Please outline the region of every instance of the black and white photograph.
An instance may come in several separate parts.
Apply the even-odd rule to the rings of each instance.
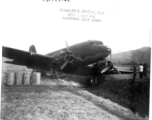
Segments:
[[[1,95],[0,99],[1,103],[1,120],[150,120],[151,104],[151,93],[150,89],[151,69],[151,28],[150,24],[151,20],[151,11],[150,0],[145,1],[143,0],[10,0],[0,1],[0,13],[1,17],[0,21],[1,59],[0,63],[1,73],[0,72],[1,80]]]

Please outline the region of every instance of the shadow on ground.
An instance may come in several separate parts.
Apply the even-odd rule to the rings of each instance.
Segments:
[[[98,96],[101,96],[105,98],[109,99],[114,102],[119,104],[120,105],[130,109],[132,112],[137,113],[141,116],[144,117],[149,116],[149,101],[150,81],[138,81],[132,82],[132,80],[120,80],[113,79],[109,80],[105,80],[103,81],[99,84],[97,86],[91,87],[85,89],[92,93]]]
[[[143,117],[149,116],[149,109],[150,87],[150,80],[146,80],[144,81],[139,79],[139,78],[134,82],[133,83],[132,79],[122,79],[120,80],[112,77],[104,76],[105,77],[100,77],[98,78],[99,84],[96,86],[94,86],[84,87],[84,89],[97,96],[100,96],[104,98],[109,99],[114,102],[119,104],[120,105],[129,109],[134,113],[136,113]],[[64,79],[69,81],[71,81],[70,80],[81,83],[85,83],[87,82],[83,82],[89,78],[87,77],[82,77],[72,76],[68,76],[68,79]]]

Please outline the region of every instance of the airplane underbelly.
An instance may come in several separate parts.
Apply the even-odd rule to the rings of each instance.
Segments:
[[[90,64],[90,63],[94,63],[104,59],[109,55],[106,53],[99,53],[93,56],[86,56],[84,59],[86,62]]]

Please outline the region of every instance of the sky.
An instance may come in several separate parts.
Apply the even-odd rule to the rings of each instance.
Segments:
[[[65,40],[67,41],[69,46],[77,43],[89,40],[99,40],[111,48],[113,53],[131,50],[151,45],[151,31],[150,20],[151,22],[150,13],[150,1],[138,0],[70,0],[70,2],[61,2],[51,1],[47,2],[44,0],[4,0],[0,2],[1,23],[0,31],[1,45],[6,46],[23,50],[28,50],[30,45],[35,45],[38,53],[41,54],[46,54],[53,51],[66,47]],[[68,16],[68,12],[61,12],[61,9],[74,9],[95,11],[95,12],[99,11],[105,13],[102,15],[97,14],[94,16],[102,22],[79,21],[73,20],[65,20],[61,18]],[[86,13],[85,15],[91,15]],[[81,13],[78,15],[82,15]]]
[[[46,54],[53,51],[66,47],[65,40],[67,41],[69,46],[77,43],[82,42],[89,40],[99,40],[112,49],[112,52],[115,53],[136,49],[147,46],[151,46],[151,14],[151,0],[70,0],[70,2],[57,2],[50,0],[48,3],[44,0],[0,0],[0,45],[14,48],[27,51],[31,45],[35,45],[38,53],[41,54]],[[62,9],[74,9],[95,11],[95,12],[99,11],[105,13],[102,15],[96,15],[94,16],[102,21],[100,22],[80,21],[72,20],[65,20],[61,18],[68,15],[68,13],[59,11]],[[89,13],[84,15],[90,15]]]

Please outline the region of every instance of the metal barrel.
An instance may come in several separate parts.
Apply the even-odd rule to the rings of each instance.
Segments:
[[[9,72],[7,73],[6,74],[6,85],[14,85],[15,81],[14,77],[15,75],[15,73],[13,72]]]
[[[16,72],[15,75],[15,84],[18,85],[22,85],[23,76],[23,72]]]
[[[37,85],[41,84],[40,83],[41,75],[41,73],[37,72],[33,72],[31,78],[32,76],[32,84]]]
[[[26,85],[30,85],[30,81],[31,73],[30,72],[27,72],[23,73],[23,84]]]

